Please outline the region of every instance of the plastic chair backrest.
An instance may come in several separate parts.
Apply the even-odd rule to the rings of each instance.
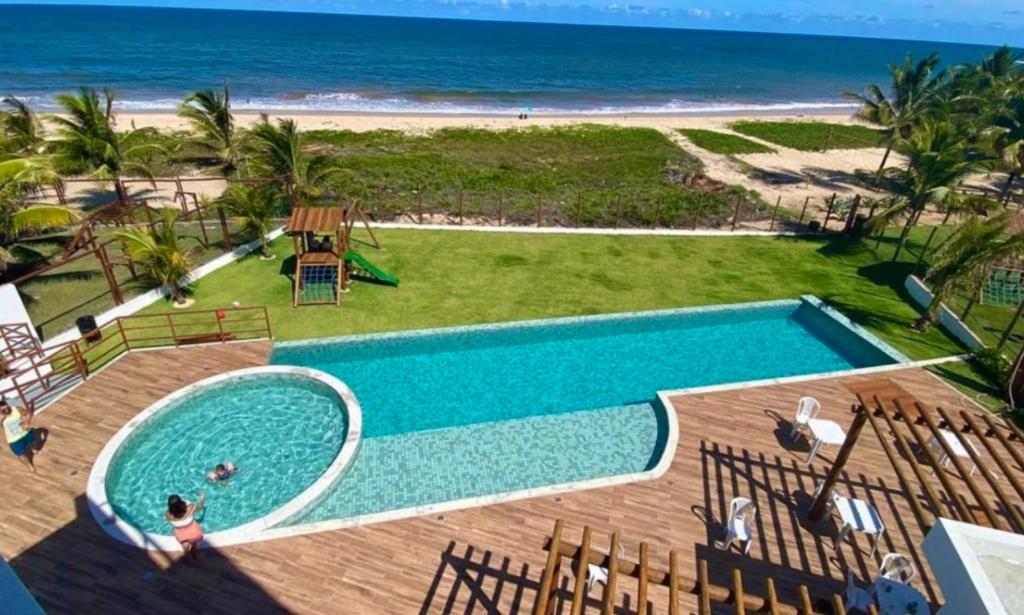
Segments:
[[[812,397],[806,396],[799,399],[796,418],[798,423],[804,423],[809,420],[816,417],[821,407],[820,402]]]
[[[730,521],[741,519],[747,523],[751,522],[756,514],[756,507],[751,499],[744,497],[736,497],[732,499],[730,506]]]
[[[909,583],[914,577],[916,573],[916,569],[911,561],[907,556],[897,553],[888,553],[883,557],[879,571],[879,575],[884,578],[902,583]]]

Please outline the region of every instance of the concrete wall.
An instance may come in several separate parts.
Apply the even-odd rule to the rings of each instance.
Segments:
[[[957,339],[973,350],[981,348],[984,344],[977,335],[950,310],[943,304],[939,309],[938,318],[939,324],[947,331]],[[933,294],[923,281],[913,275],[909,275],[905,281],[905,287],[915,302],[922,308],[926,308],[932,301]]]

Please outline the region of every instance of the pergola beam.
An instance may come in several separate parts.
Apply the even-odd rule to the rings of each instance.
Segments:
[[[862,411],[871,425],[896,475],[901,487],[908,496],[907,500],[918,524],[925,533],[932,527],[933,522],[922,508],[917,498],[912,496],[915,491],[913,483],[908,479],[898,462],[898,455],[893,449],[887,438],[882,426],[872,413],[862,406]],[[883,414],[886,411],[882,407]],[[908,449],[908,456],[911,454]]]
[[[1020,498],[1024,499],[1024,486],[1017,477],[1014,471],[999,454],[995,446],[990,442],[988,438],[981,436],[979,440],[998,466],[1000,470],[1014,488]],[[977,421],[970,413],[965,410],[961,410],[960,413],[970,429],[976,434],[982,434],[983,432]]]
[[[991,417],[986,414],[980,416],[994,436],[998,439],[1021,469],[1024,470],[1024,456],[1002,432],[1000,428]]]
[[[924,492],[925,497],[935,512],[935,516],[942,516],[942,512],[951,512],[955,520],[962,520],[954,511],[945,511],[942,502],[920,464],[914,456],[910,444],[899,429],[894,419],[876,396],[875,400],[879,411],[896,440],[898,445],[906,454],[907,459],[916,477]]]

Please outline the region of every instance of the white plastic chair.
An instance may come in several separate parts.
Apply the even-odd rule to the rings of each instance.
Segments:
[[[790,438],[793,439],[807,428],[808,421],[816,417],[821,408],[820,402],[812,397],[806,396],[799,399],[795,420],[794,419],[791,431]]]
[[[728,550],[734,542],[746,543],[743,549],[744,554],[748,553],[752,542],[754,526],[754,520],[756,516],[756,506],[749,498],[741,497],[734,497],[730,504],[730,513],[726,528],[727,534],[722,548]]]
[[[857,587],[855,578],[851,570],[847,570],[847,586],[844,595],[844,602],[847,614],[853,611],[865,613],[869,610],[870,606],[874,604],[874,599],[870,592],[864,589]]]
[[[879,576],[900,583],[907,584],[913,579],[916,574],[916,569],[913,563],[907,556],[897,553],[887,553],[882,560],[879,571]]]
[[[607,568],[593,564],[588,564],[587,592],[590,593],[597,582],[607,584],[609,571]],[[619,560],[625,559],[625,552],[624,545],[619,543]]]

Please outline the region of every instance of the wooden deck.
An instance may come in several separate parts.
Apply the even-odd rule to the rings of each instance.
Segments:
[[[795,584],[806,583],[818,597],[841,589],[846,566],[862,579],[874,577],[881,554],[893,550],[910,554],[924,573],[914,583],[933,600],[941,599],[917,547],[922,537],[873,434],[866,431],[847,468],[842,490],[876,504],[889,529],[874,559],[863,536],[833,551],[834,524],[812,525],[803,518],[816,478],[823,475],[836,450],[826,446],[812,469],[805,465],[807,446],[788,442],[789,424],[798,396],[811,393],[823,402],[822,416],[849,425],[853,394],[844,386],[849,380],[825,380],[674,398],[682,436],[671,468],[660,480],[517,502],[205,552],[199,564],[178,563],[178,555],[148,553],[115,543],[91,519],[83,495],[91,463],[109,437],[134,414],[168,392],[211,374],[265,362],[269,348],[267,341],[131,353],[46,410],[38,421],[51,430],[50,443],[38,462],[39,478],[33,478],[8,454],[0,455],[4,483],[0,551],[49,613],[178,613],[186,610],[261,613],[530,613],[546,557],[543,546],[556,518],[566,520],[566,540],[578,541],[584,523],[595,529],[594,548],[608,549],[608,534],[619,529],[627,557],[635,559],[640,540],[651,544],[651,565],[667,569],[669,549],[679,550],[685,573],[695,576],[698,556],[712,563],[712,580],[724,585],[733,565],[743,569],[747,591],[760,590],[764,575],[775,576],[783,600],[792,601]],[[742,494],[758,501],[757,537],[748,557],[714,548],[730,498]],[[928,373],[911,368],[887,375],[924,402],[959,409],[961,396]],[[621,583],[623,613],[631,609],[635,584]],[[667,591],[651,590],[655,612],[663,612]],[[571,573],[566,567],[560,580],[563,597],[571,592]],[[697,610],[693,596],[685,596],[685,609]],[[601,590],[596,590],[591,612],[596,612]]]

